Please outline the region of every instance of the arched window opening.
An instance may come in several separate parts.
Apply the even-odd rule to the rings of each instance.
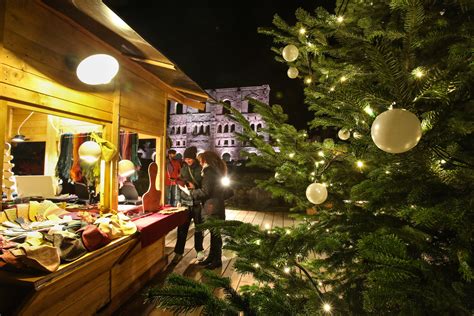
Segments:
[[[256,131],[259,132],[261,130],[262,126],[263,125],[259,123],[257,126],[257,127]]]
[[[228,140],[225,140],[224,142],[224,146],[228,146]]]
[[[170,133],[171,135],[175,134],[175,127],[172,127]]]
[[[195,125],[193,129],[193,134],[196,135],[197,133],[197,126]]]
[[[176,144],[176,146],[180,146],[180,141],[177,141]]]
[[[224,128],[224,133],[228,133],[229,131],[228,125],[225,125]]]
[[[204,134],[204,127],[202,124],[199,129],[199,134]]]
[[[210,127],[208,124],[205,129],[205,133],[206,135],[210,135]]]
[[[252,124],[250,126],[253,132],[255,130],[255,126],[256,125]]]
[[[179,103],[177,103],[176,106],[176,114],[183,114],[183,104]]]
[[[222,127],[223,126],[219,125],[217,131],[217,133],[222,133]]]
[[[187,128],[185,125],[182,129],[182,133],[185,134],[187,133]]]
[[[230,128],[230,132],[235,132],[235,124],[232,124]]]
[[[181,130],[182,129],[178,126],[176,130],[176,134],[180,134]]]
[[[230,114],[230,110],[224,106],[222,106],[222,114]],[[226,105],[231,106],[231,104],[230,100],[224,100],[223,103],[228,104]]]

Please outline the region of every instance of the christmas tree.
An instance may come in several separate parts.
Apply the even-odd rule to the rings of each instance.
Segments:
[[[227,280],[208,274],[204,285],[174,275],[165,288],[149,290],[148,298],[165,307],[181,312],[203,305],[205,314],[213,314],[286,315],[348,314],[471,315],[474,311],[473,261],[474,218],[474,160],[473,56],[472,1],[399,0],[385,1],[342,1],[337,2],[334,14],[318,7],[312,14],[301,9],[296,12],[297,23],[291,26],[275,15],[274,27],[259,30],[274,38],[276,60],[289,66],[288,76],[305,84],[306,103],[314,113],[310,129],[334,129],[335,137],[319,142],[308,139],[307,131],[298,131],[286,122],[286,116],[279,105],[270,106],[251,100],[266,122],[263,132],[270,134],[274,144],[265,143],[260,133],[255,132],[236,110],[230,115],[245,128],[240,138],[259,149],[259,155],[249,154],[250,162],[275,172],[275,176],[257,184],[277,197],[284,197],[296,212],[312,209],[303,224],[293,228],[262,231],[250,225],[231,221],[218,224],[207,222],[203,228],[220,229],[230,237],[226,247],[238,253],[234,268],[243,273],[252,273],[257,283],[235,291]],[[227,296],[219,299],[213,296],[214,288],[223,288]]]

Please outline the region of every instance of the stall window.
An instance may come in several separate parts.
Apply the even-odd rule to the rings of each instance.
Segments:
[[[11,162],[15,165],[12,170],[15,175],[44,175],[44,166],[45,152],[46,142],[25,142],[23,143],[12,143],[12,147],[11,152],[13,158]]]

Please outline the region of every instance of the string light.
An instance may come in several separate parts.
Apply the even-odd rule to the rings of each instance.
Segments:
[[[261,266],[257,263],[256,262],[253,266],[256,268],[259,268]]]
[[[291,270],[290,267],[286,267],[288,266],[284,267],[284,273],[289,274]]]
[[[446,160],[442,159],[440,160],[440,164],[446,164]]]
[[[318,283],[318,286],[323,286],[323,284],[320,280]]]
[[[341,82],[345,82],[347,79],[347,77],[345,76],[341,76],[340,80]]]
[[[286,229],[286,234],[290,234],[292,232],[288,229]]]
[[[306,85],[307,83],[308,85],[312,83],[312,78],[310,77],[306,77],[304,81]]]
[[[336,19],[336,20],[338,23],[342,23],[344,21],[344,17],[342,16],[338,16]]]
[[[304,35],[306,33],[306,29],[302,27],[302,28],[299,29],[299,33],[302,35]]]
[[[268,230],[272,227],[267,223],[265,225],[265,229]]]
[[[259,239],[254,242],[258,245],[262,244],[261,243],[261,239],[260,241]]]
[[[318,156],[323,157],[324,157],[324,152],[323,151],[319,151],[318,154]]]
[[[296,153],[292,153],[288,154],[289,158],[294,158],[295,154]]]
[[[327,313],[330,313],[332,309],[332,306],[328,303],[324,303],[322,309],[323,307],[323,311]]]
[[[420,78],[424,76],[424,74],[423,70],[419,67],[417,68],[415,68],[412,72],[412,73],[416,78]]]
[[[360,160],[359,159],[356,163],[356,164],[358,168],[362,168],[364,165],[364,163]]]
[[[371,109],[370,105],[366,105],[368,106],[364,107],[364,113],[365,111],[368,115],[373,116],[374,116],[374,112],[372,108]]]
[[[391,172],[387,170],[386,169],[385,174],[390,174]]]
[[[330,88],[329,90],[332,92],[335,91],[335,87],[333,86],[331,87]]]

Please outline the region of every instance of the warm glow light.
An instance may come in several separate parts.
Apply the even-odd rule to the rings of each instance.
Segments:
[[[368,115],[373,116],[374,116],[374,112],[372,108],[371,109],[370,105],[367,105],[364,109],[364,110]]]
[[[413,73],[413,74],[416,78],[420,78],[424,76],[424,72],[421,70],[423,69],[417,68],[415,69],[414,69],[412,73]]]
[[[231,182],[229,177],[226,176],[221,179],[221,183],[222,185],[227,187],[228,186],[229,186]]]
[[[345,82],[347,79],[347,77],[345,76],[341,76],[340,80],[341,82]]]
[[[312,78],[310,77],[306,77],[304,81],[305,83],[309,85],[310,84],[312,83]]]
[[[328,313],[332,310],[332,306],[330,304],[326,303],[324,303],[322,309],[323,307],[323,311]]]
[[[24,142],[25,140],[25,136],[20,134],[16,135],[10,140],[13,142]]]
[[[296,153],[292,153],[288,154],[289,158],[294,158],[295,154]]]
[[[284,273],[289,274],[291,270],[290,267],[284,267]]]
[[[303,35],[306,33],[306,29],[302,27],[302,28],[299,29],[299,33]]]
[[[338,16],[336,19],[336,20],[338,23],[342,23],[344,21],[344,17],[342,16]]]
[[[120,160],[118,164],[118,172],[121,177],[127,177],[135,173],[135,166],[132,161],[128,160]]]
[[[356,164],[358,168],[362,168],[364,165],[365,164],[361,161],[359,159],[356,163]]]
[[[335,87],[332,87],[329,89],[332,93],[335,89]]]
[[[80,159],[83,160],[88,163],[93,163],[97,161],[98,161],[101,156],[101,148],[98,143],[97,143],[93,141],[87,141],[83,143],[80,146],[78,151]]]
[[[292,232],[288,229],[286,229],[286,234],[290,234]]]
[[[254,266],[255,268],[259,268],[261,266],[257,263],[255,263]]]
[[[87,84],[92,85],[108,84],[111,80],[115,77],[119,70],[119,64],[117,60],[113,57],[109,55],[103,54],[96,54],[88,57],[81,61],[77,68],[76,73],[80,81]]]

